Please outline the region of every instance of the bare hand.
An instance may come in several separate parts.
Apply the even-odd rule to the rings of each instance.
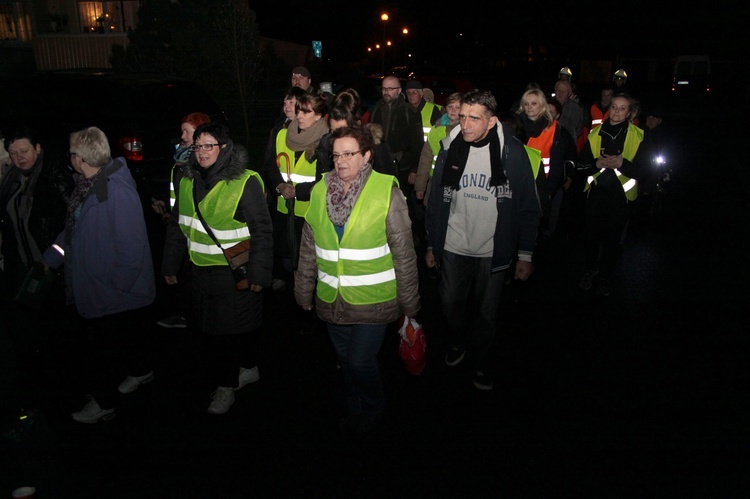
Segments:
[[[432,250],[428,250],[425,254],[425,263],[428,268],[434,268],[435,266],[435,258],[433,253]]]
[[[531,276],[534,271],[534,266],[532,262],[528,262],[520,260],[516,262],[514,279],[525,281]]]
[[[178,281],[177,276],[172,275],[170,276],[164,276],[165,280],[165,282],[169,285],[173,285],[178,283]]]
[[[295,197],[296,193],[294,186],[290,184],[286,183],[282,183],[277,187],[279,191],[281,196],[285,199],[291,199]]]
[[[154,199],[151,206],[152,208],[157,214],[162,215],[165,213],[166,209],[166,203],[162,200]]]
[[[606,154],[599,157],[596,163],[599,168],[617,169],[621,167],[623,162],[623,158],[621,154],[619,155],[606,155]]]
[[[262,291],[263,290],[263,286],[258,284],[251,284],[249,290],[257,293]]]
[[[415,184],[417,174],[415,173],[417,172],[410,172],[408,176],[408,183],[412,185]]]
[[[424,199],[424,192],[415,192],[415,195],[417,199],[422,200]]]

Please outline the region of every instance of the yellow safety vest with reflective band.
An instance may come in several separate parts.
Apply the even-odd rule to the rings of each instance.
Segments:
[[[424,140],[427,141],[429,132],[432,128],[432,124],[430,120],[432,116],[434,108],[442,109],[442,107],[436,104],[426,101],[425,100],[425,104],[420,113],[421,117]]]
[[[630,122],[628,129],[623,148],[622,156],[629,161],[632,161],[636,154],[639,146],[645,136],[642,130]],[[615,172],[622,186],[628,201],[635,201],[638,193],[638,186],[636,180],[623,175],[619,170],[615,169]],[[588,139],[594,158],[599,159],[601,150],[601,137],[599,133],[601,126],[598,126],[589,134]],[[592,183],[596,183],[597,177],[607,169],[603,167],[600,171],[588,177],[584,192],[588,191]]]
[[[243,240],[250,239],[251,235],[246,223],[233,219],[246,184],[251,177],[255,177],[263,187],[263,182],[256,172],[246,169],[239,178],[228,181],[219,181],[200,202],[199,206],[204,219],[219,242],[224,247],[230,247]],[[226,266],[228,263],[222,251],[208,234],[200,220],[195,209],[193,193],[194,179],[185,177],[180,181],[179,200],[179,225],[188,240],[188,251],[190,259],[196,266]]]
[[[437,156],[440,150],[440,141],[447,136],[447,126],[443,125],[441,126],[437,126],[432,128],[428,134],[427,140],[430,145],[433,154],[430,173],[430,177],[434,176],[433,175]]]
[[[287,154],[291,163],[291,177],[289,174],[286,163],[284,159],[279,159],[279,168],[282,176],[285,182],[291,181],[293,186],[299,183],[314,182],[316,179],[316,166],[317,160],[312,162],[307,161],[303,152],[295,163],[295,153],[286,144],[287,129],[285,128],[279,131],[276,141],[276,151],[277,155],[283,152]],[[294,214],[300,217],[304,217],[309,207],[309,201],[303,201],[295,200],[294,207]],[[277,202],[277,209],[280,213],[287,214],[288,210],[286,205],[286,201],[283,197],[279,196]]]
[[[339,293],[346,302],[355,305],[366,305],[387,302],[397,297],[396,279],[392,256],[386,234],[386,219],[389,208],[392,188],[395,182],[394,177],[377,173],[373,171],[363,188],[346,224],[341,240],[328,216],[326,199],[327,187],[323,180],[312,189],[310,208],[305,218],[313,230],[318,271],[317,296],[326,303],[334,302]]]
[[[530,161],[534,177],[536,179],[539,173],[542,160],[541,152],[537,149],[531,147],[527,145],[524,145],[527,155]]]

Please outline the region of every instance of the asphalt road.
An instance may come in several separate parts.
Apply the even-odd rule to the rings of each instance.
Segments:
[[[423,319],[428,341],[428,365],[422,377],[410,376],[399,363],[395,330],[388,336],[381,351],[381,365],[389,407],[381,429],[372,439],[347,440],[338,433],[337,421],[343,411],[343,389],[328,338],[320,328],[310,336],[296,335],[289,319],[295,309],[290,292],[268,292],[265,337],[260,382],[242,389],[229,414],[211,417],[205,413],[212,387],[203,382],[199,341],[194,331],[154,327],[154,344],[160,358],[155,380],[124,399],[115,419],[90,426],[74,423],[68,415],[82,406],[74,379],[86,371],[75,333],[61,318],[38,316],[31,322],[11,322],[7,310],[3,316],[15,335],[25,327],[28,340],[18,355],[27,404],[34,417],[5,427],[2,442],[2,497],[20,485],[36,485],[38,498],[145,497],[747,497],[750,490],[748,468],[747,351],[748,264],[748,182],[739,142],[723,137],[723,130],[703,121],[682,117],[674,124],[681,136],[683,164],[675,165],[674,181],[661,218],[634,218],[611,297],[598,298],[575,287],[584,263],[576,237],[549,242],[537,252],[535,276],[523,286],[507,286],[495,351],[496,383],[491,393],[475,390],[463,368],[444,365],[445,337],[435,280],[422,278]],[[161,294],[155,316],[165,315],[175,302]]]

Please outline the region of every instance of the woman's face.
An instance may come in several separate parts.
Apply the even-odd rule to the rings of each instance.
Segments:
[[[33,145],[26,137],[15,141],[9,145],[8,152],[14,165],[21,170],[28,171],[33,167],[41,150],[40,144]]]
[[[528,118],[535,122],[539,118],[542,112],[542,105],[540,101],[539,96],[532,94],[526,95],[523,105],[524,111]]]
[[[323,117],[317,114],[310,108],[305,105],[300,107],[296,114],[297,119],[301,130],[305,130],[309,128]]]
[[[458,123],[460,111],[460,101],[456,101],[447,105],[446,108],[447,114],[449,119],[452,124]]]
[[[193,135],[195,131],[195,127],[189,123],[186,122],[181,125],[181,135],[182,145],[189,146],[193,144]]]
[[[628,100],[621,97],[617,97],[612,100],[610,107],[609,118],[611,125],[616,125],[621,123],[628,119],[630,112],[630,105]]]
[[[198,164],[203,168],[208,168],[214,165],[218,157],[220,150],[227,146],[225,145],[218,145],[218,142],[215,137],[207,133],[202,133],[194,144],[197,148],[194,153],[197,159]],[[205,146],[210,144],[212,145],[211,150],[207,151],[199,146]]]
[[[359,148],[358,142],[354,138],[348,137],[342,137],[334,140],[332,153],[335,168],[337,173],[343,182],[348,185],[354,180],[359,172],[364,168],[365,164],[369,161],[370,153],[368,152],[363,155]]]
[[[295,107],[297,101],[295,97],[285,98],[283,104],[283,111],[288,120],[292,120],[295,116]]]

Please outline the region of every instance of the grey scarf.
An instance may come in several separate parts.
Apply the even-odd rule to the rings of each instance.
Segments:
[[[322,137],[329,132],[329,127],[326,119],[322,118],[305,130],[300,130],[298,121],[295,117],[288,126],[286,138],[286,145],[293,151],[305,151],[305,157],[308,162],[312,162],[319,143]]]

